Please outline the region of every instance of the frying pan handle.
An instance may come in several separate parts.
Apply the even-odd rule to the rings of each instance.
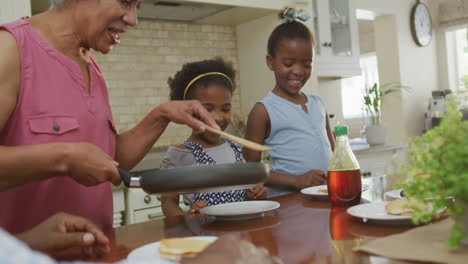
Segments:
[[[126,171],[120,168],[118,168],[119,173],[121,178],[123,182],[126,187],[130,187],[131,182],[132,178],[132,175],[131,175]]]

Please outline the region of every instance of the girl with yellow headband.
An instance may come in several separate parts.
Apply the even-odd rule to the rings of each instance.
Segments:
[[[222,130],[226,129],[231,120],[231,103],[234,86],[235,73],[231,63],[227,63],[220,58],[209,60],[187,63],[182,68],[173,78],[169,78],[170,94],[171,100],[199,100]],[[229,163],[245,163],[240,146],[229,140],[225,140],[212,133],[207,132],[200,134],[193,133],[183,144],[170,148],[161,162],[161,168],[170,168],[184,166]],[[225,203],[243,201],[251,199],[266,199],[266,189],[262,185],[246,190],[236,190],[191,194],[184,195],[184,203],[191,208],[189,213],[198,213],[201,208],[208,206]],[[179,193],[162,195],[162,209],[166,216],[186,214],[179,206]]]

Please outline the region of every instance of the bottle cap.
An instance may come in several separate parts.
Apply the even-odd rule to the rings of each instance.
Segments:
[[[346,126],[335,126],[334,131],[335,131],[335,135],[337,136],[346,135],[348,134],[348,127]]]

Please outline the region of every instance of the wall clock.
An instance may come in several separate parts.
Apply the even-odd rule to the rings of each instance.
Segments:
[[[414,40],[418,46],[427,46],[431,42],[433,29],[432,26],[432,21],[431,16],[429,10],[426,5],[418,1],[413,7],[411,13],[410,20],[411,32]]]

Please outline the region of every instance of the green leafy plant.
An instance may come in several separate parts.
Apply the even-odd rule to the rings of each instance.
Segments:
[[[402,89],[408,90],[410,88],[401,84],[396,82],[392,82],[383,85],[379,88],[378,84],[376,82],[371,88],[365,88],[363,97],[364,101],[364,110],[370,115],[372,125],[379,125],[381,122],[381,113],[382,109],[383,101],[386,96],[390,94],[401,90]]]
[[[451,231],[451,236],[447,242],[448,247],[456,248],[462,239],[467,235],[463,230],[464,223],[461,219],[468,204],[468,121],[463,121],[461,112],[457,110],[456,100],[451,100],[447,105],[447,111],[443,116],[440,124],[427,132],[422,136],[410,138],[407,151],[408,161],[399,169],[399,174],[410,176],[395,187],[403,187],[406,197],[428,203],[427,198],[431,198],[432,210],[428,212],[417,211],[413,216],[413,222],[417,223],[430,221],[439,210],[446,208],[452,215],[456,223]]]

